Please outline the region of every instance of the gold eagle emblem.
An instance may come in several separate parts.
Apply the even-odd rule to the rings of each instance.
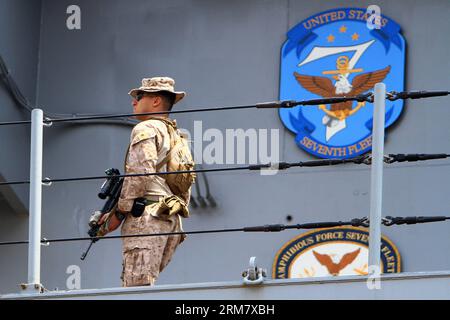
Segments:
[[[294,72],[294,75],[298,83],[305,89],[312,93],[325,98],[333,97],[352,96],[361,94],[373,88],[377,82],[382,82],[390,71],[391,66],[375,71],[357,75],[353,79],[351,84],[347,78],[350,73],[362,72],[363,68],[353,69],[349,68],[349,58],[346,56],[339,56],[336,62],[337,70],[322,71],[323,74],[332,75],[332,78],[337,81],[333,84],[330,78],[319,76],[304,75]],[[357,112],[361,107],[365,106],[365,101],[359,102],[354,109],[352,101],[348,101],[331,105],[329,110],[325,104],[318,105],[325,114],[322,120],[322,124],[326,126],[326,141],[328,141],[337,133],[346,128],[346,118]]]
[[[338,74],[333,76],[336,81],[334,85],[329,77],[304,75],[294,72],[295,78],[302,87],[312,93],[326,98],[330,97],[353,96],[363,93],[373,88],[376,83],[382,82],[390,71],[390,66],[380,70],[365,73],[355,76],[350,85],[346,75],[347,74],[359,71],[363,69],[348,69],[348,58],[344,56],[337,59],[337,70],[322,72],[325,74]],[[353,114],[357,109],[352,112],[352,101],[348,101],[331,105],[328,111],[323,104],[321,107],[327,114],[337,119],[342,120]]]
[[[341,270],[343,269],[354,261],[359,254],[361,249],[361,248],[358,249],[352,252],[346,254],[342,257],[338,263],[335,263],[332,259],[330,255],[326,254],[321,254],[313,250],[313,253],[317,260],[321,265],[325,266],[330,274],[334,276],[338,276]]]

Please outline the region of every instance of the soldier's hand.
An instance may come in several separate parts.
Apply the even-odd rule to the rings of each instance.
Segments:
[[[111,212],[106,213],[103,215],[102,216],[99,220],[98,223],[99,226],[104,224],[105,222],[109,217],[112,213],[114,211],[109,211]]]
[[[101,217],[98,223],[100,227],[99,231],[97,235],[99,236],[103,236],[117,229],[120,225],[122,221],[117,218],[115,214],[115,210],[112,210]]]

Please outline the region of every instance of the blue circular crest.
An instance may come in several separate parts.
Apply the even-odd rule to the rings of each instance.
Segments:
[[[379,29],[371,27],[367,20],[372,16],[361,8],[339,8],[319,13],[304,20],[298,24],[287,33],[287,39],[282,48],[281,57],[280,100],[305,100],[336,96],[349,96],[372,91],[375,84],[381,82],[386,84],[387,91],[404,91],[405,59],[406,44],[397,23],[384,15],[379,14]],[[295,141],[299,147],[320,158],[351,158],[365,153],[371,150],[372,141],[373,103],[348,102],[339,104],[315,106],[301,106],[291,109],[280,109],[279,114],[284,125],[296,135]],[[386,129],[398,119],[403,109],[403,100],[391,101],[386,100]]]

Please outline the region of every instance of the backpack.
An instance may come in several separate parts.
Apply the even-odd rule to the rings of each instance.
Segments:
[[[156,167],[156,171],[159,172],[162,167],[167,163],[166,172],[183,171],[189,171],[194,170],[195,163],[190,150],[186,136],[179,131],[174,123],[163,118],[153,118],[165,122],[170,138],[170,150],[165,157]],[[166,174],[164,178],[169,187],[174,194],[181,196],[187,193],[194,182],[196,178],[196,173],[186,172],[188,173]]]

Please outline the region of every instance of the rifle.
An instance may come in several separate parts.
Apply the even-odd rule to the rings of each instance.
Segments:
[[[107,199],[103,207],[100,211],[95,211],[91,216],[89,220],[89,228],[88,235],[92,238],[89,246],[85,252],[82,255],[80,259],[83,260],[85,259],[91,247],[95,242],[99,240],[97,234],[100,228],[100,225],[98,225],[99,220],[107,213],[113,210],[117,203],[118,202],[122,187],[124,178],[122,177],[117,177],[117,175],[120,175],[120,171],[114,168],[110,168],[105,171],[106,175],[111,176],[105,180],[105,181],[102,185],[98,194],[99,199]]]

